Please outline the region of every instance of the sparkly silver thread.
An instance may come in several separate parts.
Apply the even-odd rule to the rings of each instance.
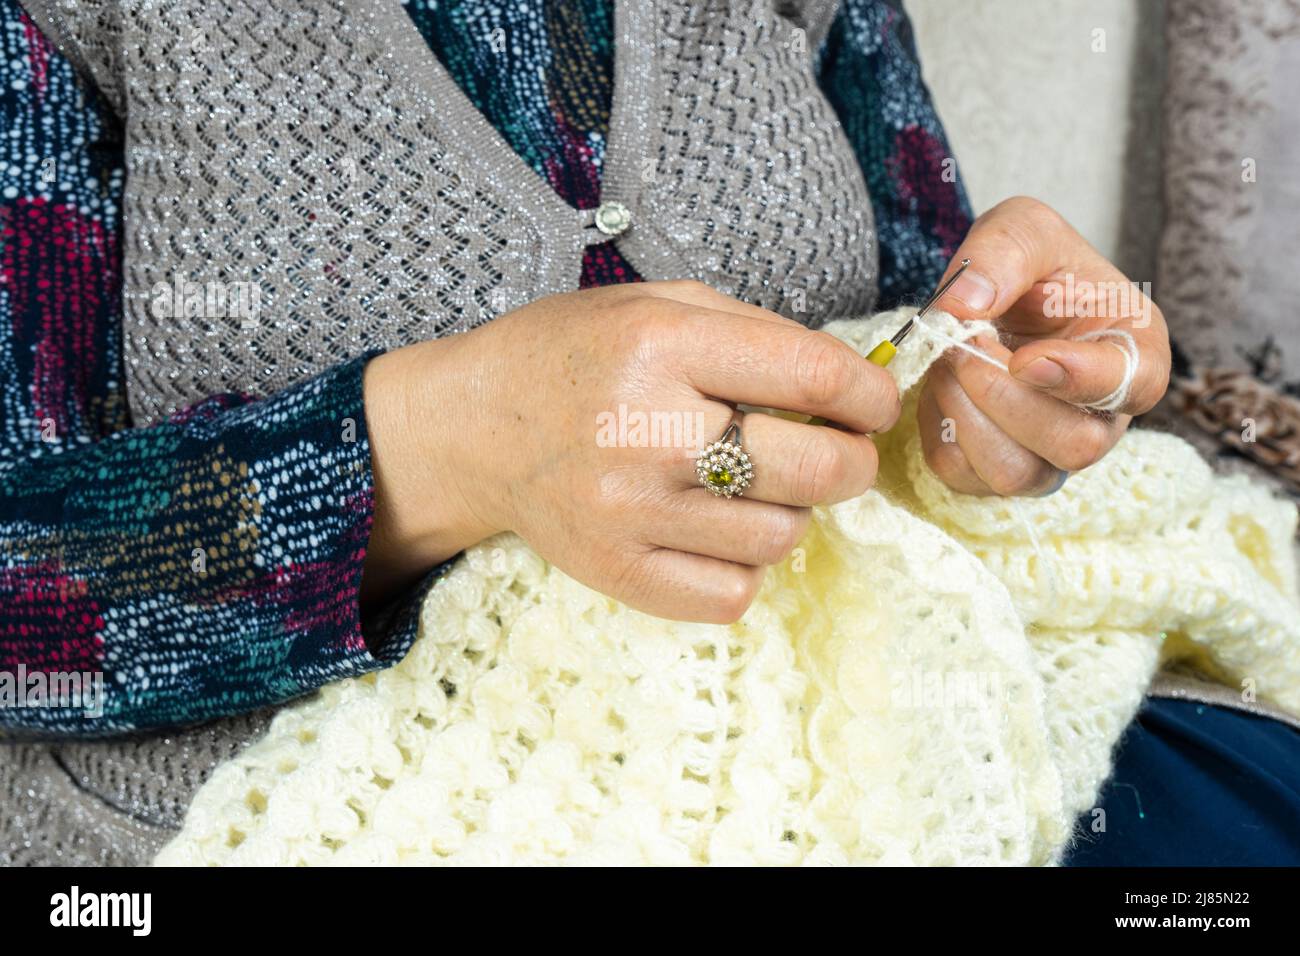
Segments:
[[[143,866],[177,830],[193,795],[218,764],[234,755],[268,727],[273,711],[266,710],[160,736],[138,739],[53,743],[21,743],[0,740],[0,853],[0,866],[39,865]]]
[[[120,116],[129,115],[125,203],[124,356],[134,422],[144,426],[219,390],[270,394],[370,347],[390,348],[462,330],[547,294],[577,288],[584,245],[606,238],[590,227],[594,211],[570,208],[514,153],[457,86],[396,0],[319,0],[286,8],[211,0],[126,4],[109,0],[24,0],[43,31],[98,87]],[[616,80],[601,199],[624,204],[632,223],[618,239],[621,251],[646,279],[694,278],[812,325],[869,312],[875,299],[876,239],[869,198],[854,154],[813,75],[810,58],[789,44],[790,21],[772,19],[769,0],[704,7],[695,0],[618,0],[615,8]],[[0,744],[0,795],[9,816],[0,840],[0,862],[144,863],[167,836],[203,775],[261,731],[251,718],[236,718],[136,744]],[[152,312],[153,287],[183,282],[257,282],[263,305],[258,329],[240,329],[240,317],[161,319]],[[806,0],[802,21],[812,51],[836,12],[835,0]]]
[[[609,238],[593,226],[595,210],[576,210],[561,200],[478,112],[421,36],[398,0],[322,0],[309,4],[247,4],[226,0],[181,0],[164,6],[81,0],[48,17],[52,0],[29,0],[43,27],[91,75],[120,115],[130,115],[125,202],[124,355],[133,420],[143,426],[218,390],[272,393],[370,347],[389,348],[465,330],[544,295],[577,288],[584,245]],[[876,275],[875,235],[869,199],[855,156],[815,79],[809,54],[793,41],[793,21],[773,16],[769,0],[703,6],[690,0],[616,0],[615,81],[601,201],[625,206],[630,223],[618,237],[620,250],[646,279],[692,278],[813,325],[871,311]],[[154,288],[186,281],[256,284],[262,322],[243,329],[239,317],[161,317],[153,314]],[[811,45],[834,16],[834,3],[813,0],[804,13]]]

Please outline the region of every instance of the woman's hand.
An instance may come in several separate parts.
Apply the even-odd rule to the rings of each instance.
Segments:
[[[616,286],[547,297],[464,335],[413,345],[376,358],[366,367],[366,402],[376,479],[376,517],[366,569],[371,594],[381,594],[473,543],[505,529],[517,532],[547,559],[580,581],[633,606],[667,618],[729,623],[744,613],[760,586],[765,566],[783,560],[803,535],[813,506],[863,494],[875,477],[877,458],[867,433],[891,427],[901,407],[893,379],[834,337],[729,298],[699,283],[682,281]],[[699,448],[723,435],[737,402],[827,417],[845,429],[814,426],[756,413],[742,419],[743,442],[754,463],[754,479],[742,498],[719,499],[697,483],[694,461]],[[601,425],[620,416],[620,407],[676,426],[656,448],[609,440]]]
[[[1040,495],[1057,489],[1068,474],[1097,462],[1116,443],[1134,415],[1151,409],[1168,385],[1170,354],[1166,324],[1159,309],[1052,209],[1035,200],[1017,197],[999,204],[976,221],[953,261],[969,257],[973,264],[936,306],[960,319],[995,321],[1011,350],[995,341],[974,343],[1009,368],[1010,374],[955,348],[930,370],[920,398],[918,418],[926,460],[938,476],[954,490],[977,495]],[[1100,415],[1077,406],[1101,402],[1113,394],[1125,375],[1126,357],[1114,340],[1070,341],[1085,333],[1106,328],[1131,332],[1140,358],[1126,401],[1112,414]]]

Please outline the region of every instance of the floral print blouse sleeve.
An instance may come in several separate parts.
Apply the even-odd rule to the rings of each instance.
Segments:
[[[415,636],[415,596],[386,617],[388,627],[362,630],[358,588],[372,519],[372,479],[362,396],[364,355],[266,399],[231,393],[214,396],[151,428],[132,428],[123,389],[120,311],[122,152],[117,121],[12,0],[0,0],[2,154],[0,170],[0,734],[94,736],[190,723],[287,700],[333,680],[380,667],[403,656]]]
[[[7,136],[0,152],[0,733],[98,735],[186,724],[281,702],[340,678],[380,667],[403,657],[414,638],[419,601],[446,565],[391,607],[362,624],[358,590],[372,517],[372,483],[361,384],[365,355],[267,399],[224,393],[150,428],[131,428],[123,381],[120,310],[122,151],[118,122],[12,0],[0,0],[0,111]],[[843,0],[818,56],[820,82],[854,147],[870,188],[881,248],[881,305],[887,307],[932,288],[970,224],[969,208],[918,65],[909,23],[897,0]],[[564,198],[582,209],[597,203],[605,110],[586,110],[592,128],[567,126],[547,96],[548,82],[584,102],[608,104],[615,48],[609,0],[532,0],[505,7],[516,30],[554,21],[567,28],[520,48],[540,61],[493,60],[475,27],[477,6],[404,0],[417,26],[475,103]],[[102,715],[87,717],[81,707],[47,707],[60,675],[102,677]],[[640,278],[611,243],[587,248],[580,275],[583,287]],[[523,97],[502,77],[543,76]],[[543,1],[567,16],[538,17]]]
[[[880,252],[878,308],[887,309],[932,291],[972,223],[970,206],[945,135],[922,75],[911,25],[900,0],[842,0],[818,55],[819,85],[836,110],[864,174],[873,204]]]

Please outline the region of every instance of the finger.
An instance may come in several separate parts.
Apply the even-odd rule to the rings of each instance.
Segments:
[[[1153,407],[1164,393],[1169,381],[1170,361],[1168,341],[1162,323],[1159,330],[1152,328],[1134,330],[1132,347],[1116,339],[1102,338],[1082,341],[1049,339],[1025,344],[1009,357],[1008,365],[1012,375],[1019,381],[1053,398],[1077,405],[1092,405],[1123,398],[1112,410],[1131,415],[1143,413]],[[1131,363],[1129,351],[1135,347],[1136,363]],[[1120,389],[1128,380],[1126,394]],[[1134,364],[1130,379],[1129,364]]]
[[[874,444],[868,436],[835,428],[795,422],[762,413],[745,414],[741,425],[742,443],[753,464],[753,479],[744,496],[754,500],[801,507],[834,503],[859,496],[870,487],[877,473],[878,457]],[[693,484],[698,481],[692,466],[689,477]]]
[[[742,498],[724,500],[699,487],[682,492],[678,497],[674,514],[648,530],[648,540],[659,546],[688,553],[693,553],[751,566],[774,565],[784,560],[803,537],[811,517],[811,509],[784,506]]]
[[[1128,416],[1102,416],[1074,406],[1032,387],[1025,385],[993,366],[965,353],[954,354],[949,365],[964,393],[983,414],[1006,435],[1058,469],[1071,472],[1083,470],[1101,459],[1118,440],[1129,422]],[[979,348],[1004,364],[1010,356],[1006,349],[981,337]]]
[[[689,382],[703,394],[724,401],[785,410],[824,417],[861,433],[886,430],[896,421],[902,408],[895,381],[887,371],[867,361],[844,342],[824,332],[772,323],[694,306],[688,320],[682,324],[682,362]]]
[[[802,324],[769,310],[742,301],[726,295],[699,281],[682,279],[650,282],[640,284],[640,292],[714,310],[733,313],[798,328],[805,328]]]
[[[1056,212],[1041,202],[1025,197],[1013,197],[995,206],[976,220],[953,258],[944,278],[952,273],[963,258],[970,258],[971,265],[937,303],[937,307],[964,321],[999,319],[1038,284],[1068,269],[1080,269],[1085,265],[1118,273]]]
[[[1113,410],[1134,415],[1152,408],[1167,388],[1170,363],[1167,328],[1162,313],[1141,290],[1086,242],[1058,213],[1036,200],[1018,196],[998,205],[975,222],[948,270],[950,274],[962,258],[971,258],[972,264],[937,305],[963,320],[984,319],[996,322],[1025,352],[1012,366],[1013,374],[1063,400],[1079,405],[1099,403],[1115,395],[1117,386],[1126,380],[1124,354],[1104,339],[1063,348],[1060,340],[1073,340],[1106,329],[1130,331],[1138,350],[1137,368],[1126,398]],[[1025,338],[1046,333],[1057,337],[1050,351],[1045,342]],[[1067,288],[1078,287],[1079,302],[1064,300]]]
[[[934,396],[932,387],[928,382],[923,388],[918,402],[917,419],[924,457],[931,469],[947,486],[960,493],[979,496],[990,496],[995,493],[979,477],[955,439],[955,421],[944,416]],[[937,365],[931,375],[952,374]]]
[[[1060,470],[1016,441],[1004,432],[971,400],[954,374],[941,371],[932,378],[934,397],[943,417],[954,419],[956,441],[980,480],[996,494],[1003,496],[1044,494],[1058,485]]]
[[[649,614],[669,619],[722,624],[734,623],[747,610],[763,581],[765,569],[724,561],[706,556],[658,547],[636,556],[623,576],[612,589],[614,597]]]

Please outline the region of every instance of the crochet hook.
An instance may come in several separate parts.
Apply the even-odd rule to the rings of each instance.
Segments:
[[[971,260],[968,258],[961,260],[959,268],[934,293],[891,339],[881,341],[866,356],[867,360],[881,367],[887,366],[896,354],[898,347],[911,331],[916,321],[928,312],[970,265]]]
[[[897,353],[898,347],[910,333],[916,321],[927,313],[948,290],[967,268],[971,261],[968,257],[961,261],[958,269],[946,280],[908,321],[889,339],[880,341],[866,356],[866,360],[883,368],[890,363]],[[808,424],[825,425],[827,420],[820,417],[809,418]]]

